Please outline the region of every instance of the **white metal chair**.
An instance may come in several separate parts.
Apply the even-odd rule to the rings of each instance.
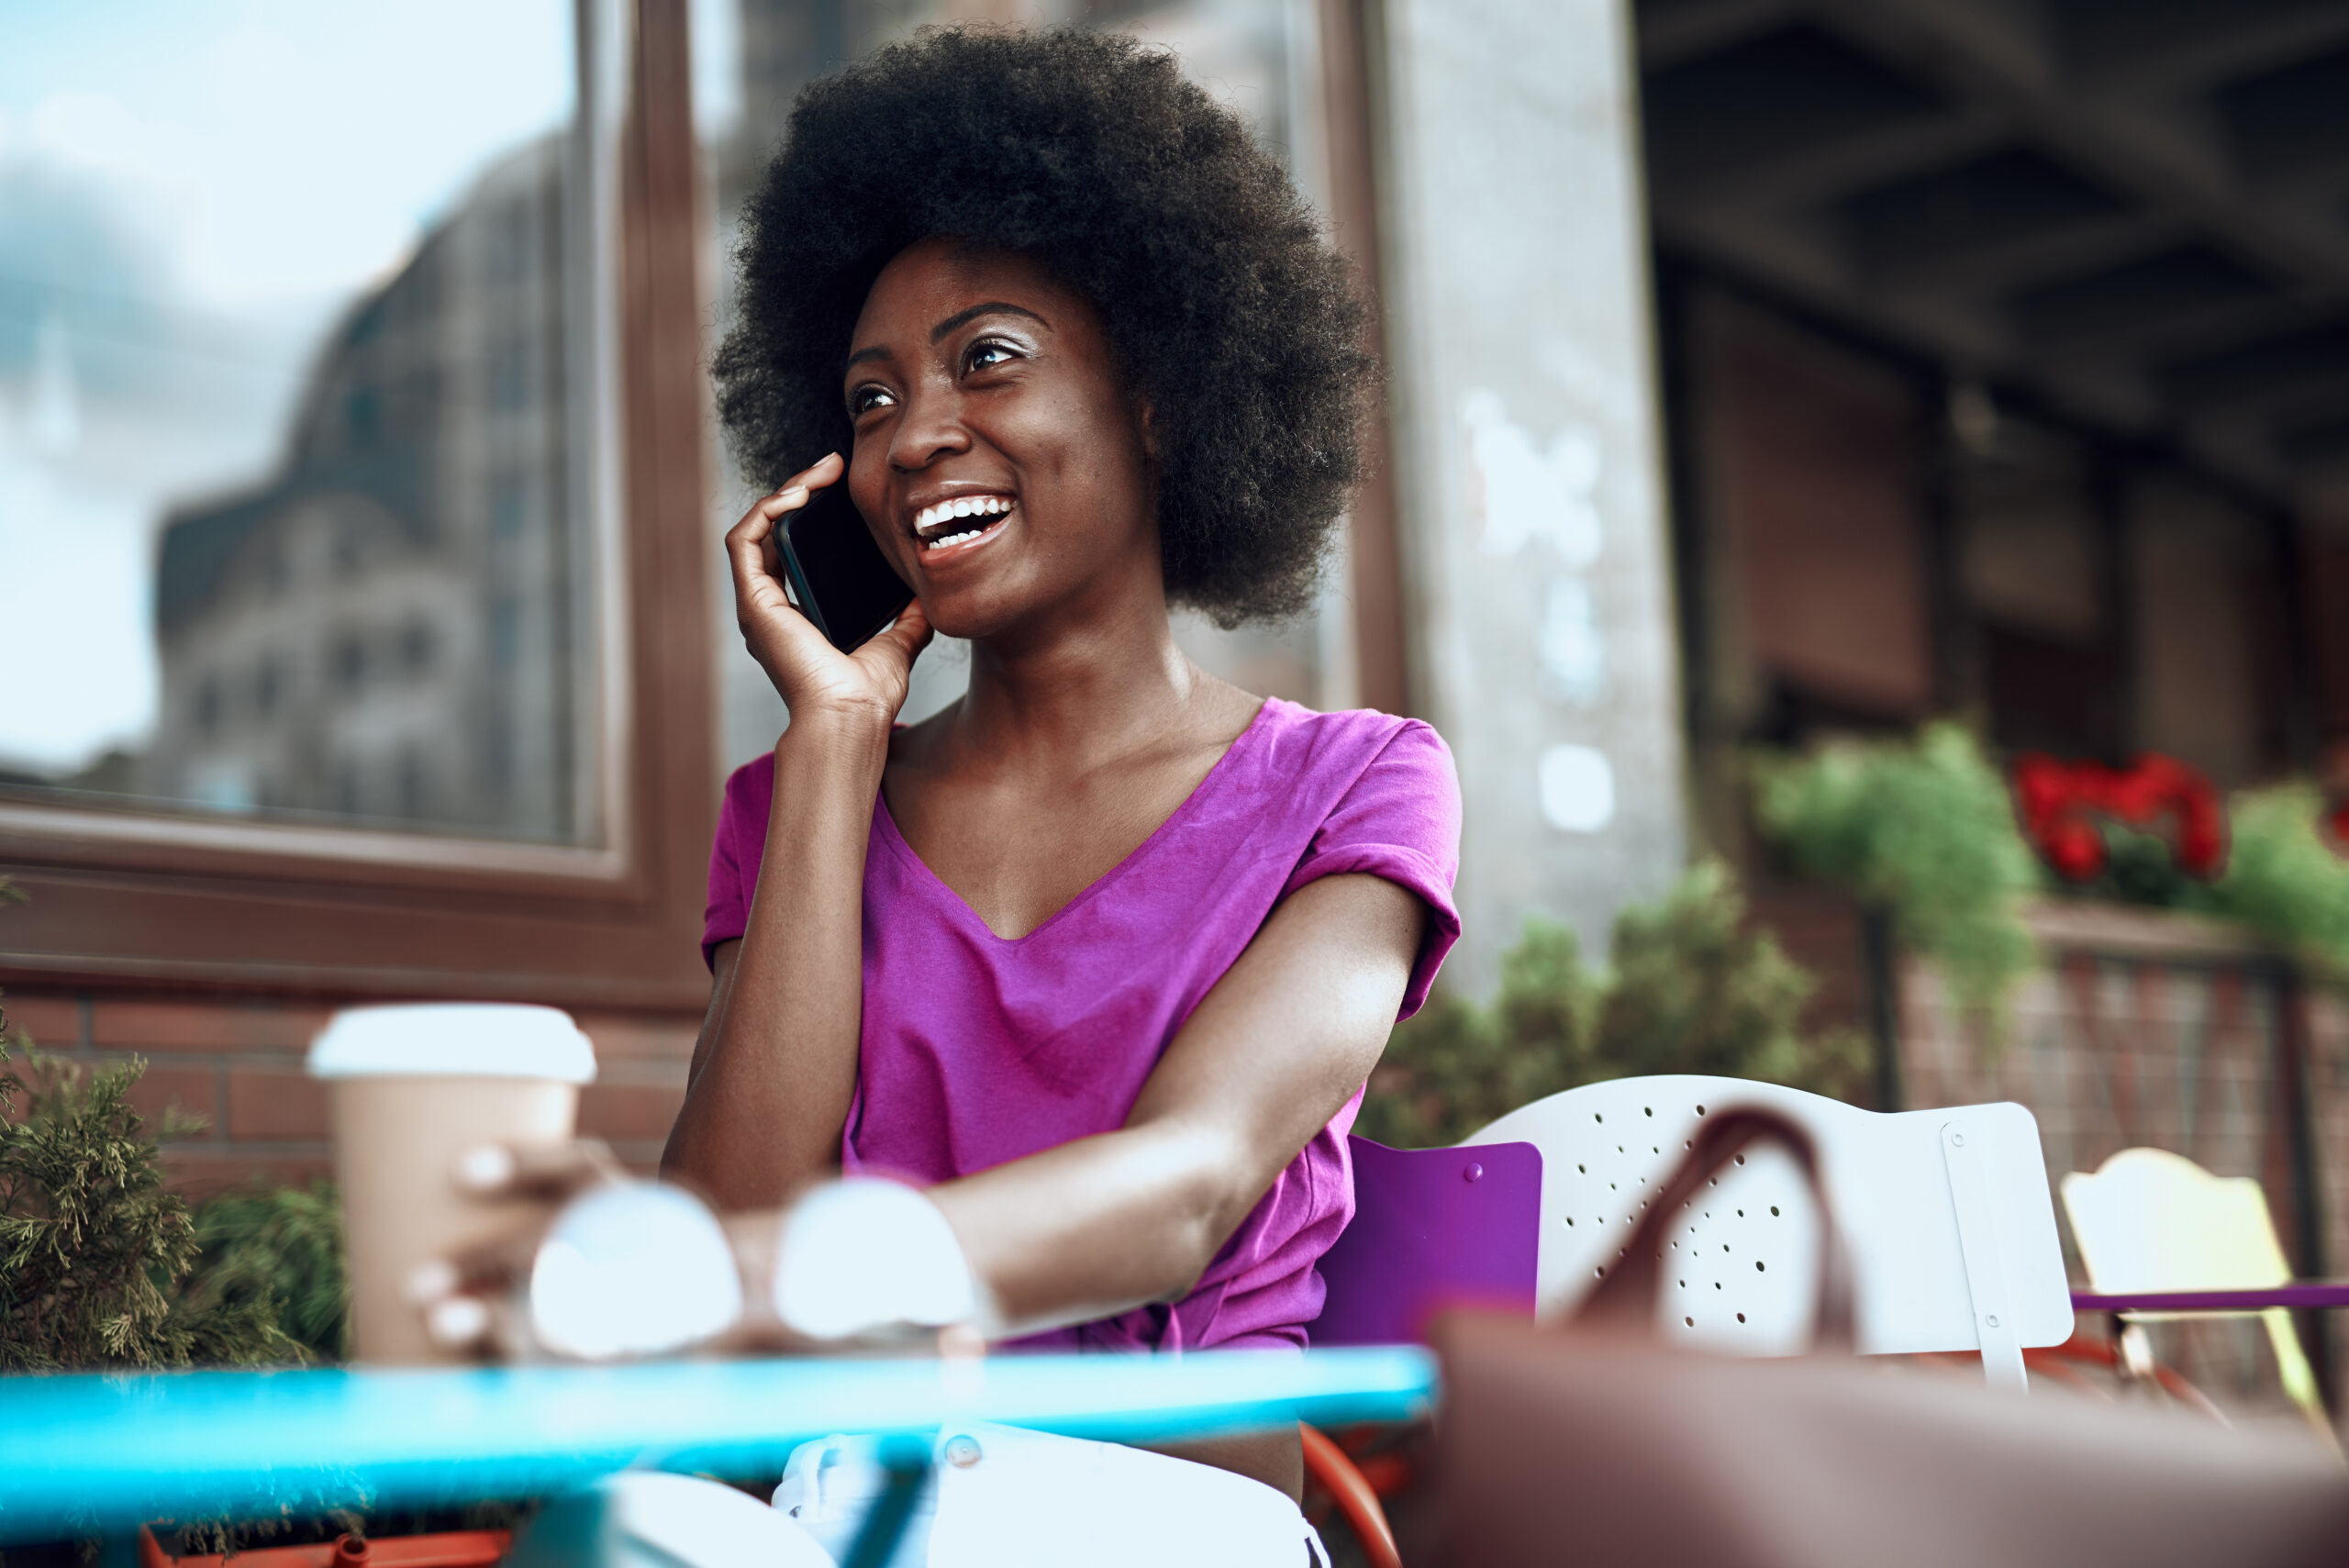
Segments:
[[[2183,1155],[2141,1146],[2117,1151],[2092,1174],[2073,1172],[2061,1178],[2062,1198],[2093,1290],[2112,1294],[2265,1289],[2291,1284],[2295,1275],[2280,1247],[2263,1190],[2251,1177],[2217,1177]],[[2314,1430],[2339,1448],[2330,1417],[2287,1309],[2272,1307],[2260,1314],[2273,1348],[2284,1390]],[[2152,1362],[2140,1322],[2171,1318],[2236,1314],[2131,1312],[2122,1336],[2132,1367]]]
[[[1536,1309],[1547,1316],[1572,1307],[1620,1254],[1632,1225],[1686,1150],[1697,1121],[1715,1110],[1739,1103],[1765,1105],[1798,1121],[1817,1141],[1823,1183],[1852,1258],[1858,1350],[1866,1354],[1979,1351],[1990,1384],[2025,1387],[2022,1349],[2061,1343],[2073,1334],[2074,1318],[2036,1122],[2025,1106],[2006,1103],[1882,1115],[1781,1086],[1738,1079],[1680,1075],[1613,1080],[1555,1095],[1508,1114],[1464,1142],[1531,1141],[1543,1157]],[[1690,1344],[1715,1351],[1755,1355],[1795,1354],[1808,1346],[1814,1307],[1818,1208],[1792,1160],[1775,1148],[1756,1148],[1691,1204],[1671,1255],[1662,1321]]]

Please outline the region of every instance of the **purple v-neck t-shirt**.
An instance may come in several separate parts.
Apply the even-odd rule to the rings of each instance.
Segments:
[[[877,797],[863,872],[862,1034],[858,1082],[843,1133],[842,1165],[933,1184],[1122,1126],[1166,1047],[1286,895],[1322,876],[1351,872],[1381,875],[1421,897],[1431,916],[1399,1015],[1415,1013],[1460,929],[1453,899],[1462,808],[1450,751],[1428,725],[1369,711],[1320,714],[1273,698],[1168,820],[1122,862],[1026,937],[998,938],[913,851]],[[1361,1103],[1359,1090],[1275,1180],[1186,1298],[1024,1340],[1040,1348],[1161,1349],[1303,1345],[1324,1298],[1315,1264],[1353,1214],[1353,1177],[1346,1137]],[[769,821],[774,771],[767,755],[729,777],[712,858],[704,951],[743,934]]]

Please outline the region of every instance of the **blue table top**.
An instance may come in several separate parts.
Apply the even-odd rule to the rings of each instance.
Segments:
[[[658,1362],[603,1367],[92,1373],[0,1377],[0,1543],[108,1533],[146,1520],[312,1515],[335,1507],[416,1507],[545,1494],[633,1466],[744,1475],[778,1473],[792,1446],[835,1432],[928,1433],[952,1422],[990,1421],[1097,1439],[1145,1443],[1304,1419],[1322,1424],[1411,1418],[1428,1408],[1436,1381],[1432,1358],[1420,1349],[1395,1347],[1312,1351],[1195,1352],[1177,1357],[1017,1355],[952,1362],[930,1359],[784,1359]]]

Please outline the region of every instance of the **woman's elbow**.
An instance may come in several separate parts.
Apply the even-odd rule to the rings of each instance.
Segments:
[[[1162,1291],[1152,1299],[1172,1302],[1191,1294],[1264,1195],[1261,1191],[1245,1191],[1242,1184],[1233,1182],[1228,1169],[1209,1173],[1170,1206],[1169,1234],[1158,1252],[1165,1266]]]

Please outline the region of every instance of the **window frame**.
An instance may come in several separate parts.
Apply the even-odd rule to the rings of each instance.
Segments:
[[[706,861],[718,795],[705,468],[705,408],[696,259],[697,155],[691,117],[685,0],[580,0],[575,11],[583,60],[596,77],[587,134],[609,137],[617,187],[605,217],[607,329],[596,335],[617,450],[601,452],[604,506],[602,684],[607,737],[598,759],[606,842],[573,847],[184,817],[0,798],[0,870],[31,902],[0,910],[0,979],[10,984],[114,984],[351,995],[492,997],[633,1008],[698,1007],[708,993],[697,947]]]

